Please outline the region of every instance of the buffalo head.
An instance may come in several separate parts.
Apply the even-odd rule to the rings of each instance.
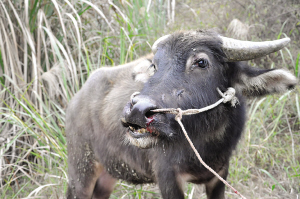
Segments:
[[[244,102],[244,97],[253,96],[259,96],[276,92],[282,92],[292,88],[297,82],[296,78],[287,70],[277,69],[262,69],[252,68],[242,61],[248,60],[264,56],[279,50],[289,43],[290,39],[286,38],[274,41],[258,42],[241,41],[220,36],[214,32],[208,31],[192,31],[190,32],[181,32],[164,36],[155,42],[152,49],[155,54],[151,67],[151,71],[155,71],[149,79],[144,80],[145,84],[140,93],[133,95],[131,100],[124,109],[124,117],[122,120],[124,126],[128,127],[127,136],[127,140],[132,144],[142,148],[147,148],[152,147],[158,143],[169,144],[175,144],[182,139],[182,132],[177,123],[174,119],[174,115],[159,113],[154,114],[151,110],[162,108],[171,108],[192,109],[205,107],[219,100],[220,96],[217,91],[217,87],[224,91],[229,87],[234,87],[237,92],[237,96],[240,102],[239,107],[234,108],[227,104],[223,104],[208,112],[190,116],[184,116],[183,123],[192,137],[208,141],[213,140],[223,139],[225,133],[229,126],[234,124],[230,123],[230,117],[236,117],[236,123],[244,123]]]

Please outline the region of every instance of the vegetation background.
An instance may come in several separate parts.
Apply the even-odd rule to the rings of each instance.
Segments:
[[[63,198],[67,187],[67,155],[64,131],[65,111],[68,102],[79,89],[94,69],[107,65],[116,65],[128,62],[150,52],[150,46],[159,36],[179,30],[214,28],[226,36],[247,40],[259,41],[290,37],[292,41],[288,46],[279,52],[250,62],[254,67],[271,68],[275,67],[286,68],[299,77],[300,37],[300,2],[296,0],[211,0],[52,0],[0,0],[0,198]],[[249,102],[248,120],[243,137],[230,162],[231,166],[228,181],[247,198],[300,198],[300,122],[299,85],[294,90],[281,95],[269,96]],[[119,181],[111,198],[160,198],[158,187],[152,185],[135,186]],[[187,183],[185,191],[187,198],[206,198],[202,187]],[[226,198],[238,198],[231,190],[226,189]]]

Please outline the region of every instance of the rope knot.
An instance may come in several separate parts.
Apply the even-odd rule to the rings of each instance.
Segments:
[[[237,97],[235,97],[235,93],[236,93],[235,89],[231,87],[230,87],[223,93],[221,92],[219,88],[217,88],[218,93],[222,96],[224,100],[223,99],[223,103],[231,102],[231,106],[233,107],[237,106],[235,105],[239,103],[239,102]]]
[[[179,108],[177,108],[176,111],[177,113],[175,117],[175,120],[178,121],[182,119],[183,111]]]

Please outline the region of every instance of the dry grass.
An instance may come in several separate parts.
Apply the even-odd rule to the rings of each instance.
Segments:
[[[299,78],[300,36],[300,4],[292,0],[260,1],[256,0],[248,1],[235,0],[217,1],[181,1],[167,0],[163,1],[123,0],[115,1],[59,0],[13,0],[0,1],[0,152],[0,198],[63,198],[67,182],[66,170],[67,166],[67,155],[64,131],[65,108],[72,96],[78,91],[89,75],[91,71],[104,65],[116,65],[130,61],[150,51],[149,47],[156,38],[166,33],[181,29],[218,28],[221,33],[250,40],[269,40],[279,38],[283,35],[291,37],[292,41],[288,47],[280,52],[251,62],[252,66],[269,68],[276,67],[285,67],[294,72]],[[300,191],[300,129],[299,86],[294,91],[280,96],[269,96],[262,99],[255,99],[249,103],[249,118],[244,135],[231,161],[230,175],[227,180],[247,198],[298,198]],[[159,191],[155,185],[134,186],[119,182],[111,198],[160,198]],[[206,198],[202,187],[190,184],[186,185],[186,198]],[[238,198],[229,189],[226,193],[226,198]],[[231,21],[236,18],[241,21],[234,21],[228,29]]]

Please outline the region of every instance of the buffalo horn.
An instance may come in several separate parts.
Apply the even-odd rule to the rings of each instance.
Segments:
[[[165,35],[156,40],[152,46],[152,52],[155,54],[156,53],[158,44],[163,41],[167,39],[170,35],[170,34],[166,35]]]
[[[277,40],[271,41],[255,42],[247,41],[243,41],[225,37],[221,36],[218,36],[221,38],[223,45],[222,44],[223,52],[225,53],[228,62],[239,61],[244,61],[253,59],[261,57],[277,51],[281,49],[285,46],[290,42],[290,38],[285,38]]]

